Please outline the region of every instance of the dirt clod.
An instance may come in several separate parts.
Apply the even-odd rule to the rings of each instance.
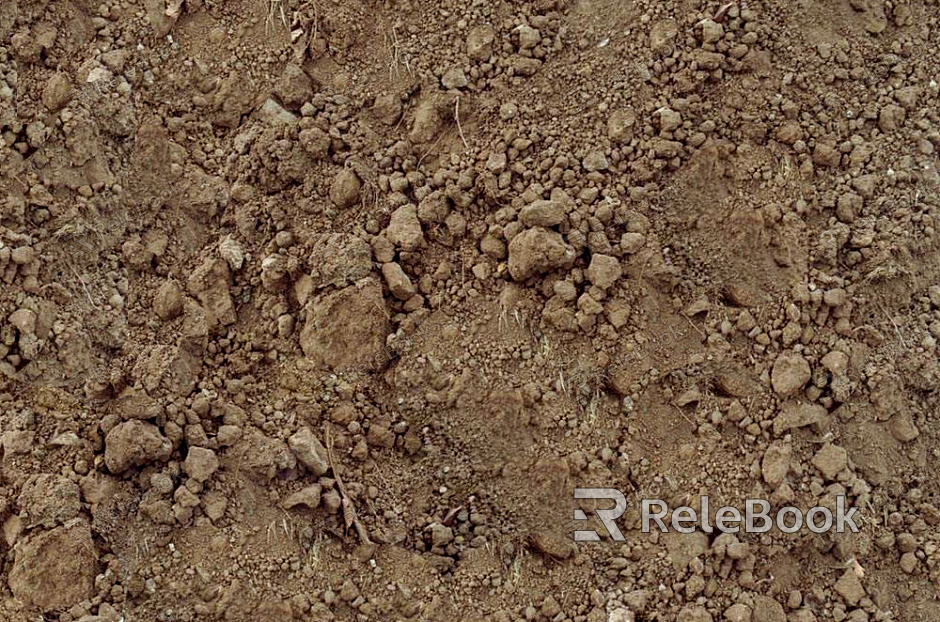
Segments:
[[[134,466],[146,464],[155,461],[166,461],[170,456],[173,447],[169,439],[163,435],[157,426],[140,420],[134,420],[121,423],[108,432],[105,441],[104,461],[111,473],[119,474]]]
[[[35,606],[44,611],[70,607],[93,595],[97,559],[90,526],[84,518],[78,517],[59,527],[35,535],[17,549],[14,563],[9,573],[9,586],[15,597],[24,603]]]

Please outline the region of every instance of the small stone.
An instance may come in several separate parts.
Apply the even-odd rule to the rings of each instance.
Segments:
[[[443,74],[441,81],[443,86],[448,89],[460,89],[466,87],[469,83],[462,67],[452,67]]]
[[[831,351],[821,358],[821,362],[824,367],[834,375],[840,375],[845,373],[848,368],[849,358],[845,353],[838,351]]]
[[[284,509],[291,509],[298,506],[303,506],[311,509],[315,509],[319,506],[321,499],[321,486],[317,483],[302,489],[288,496],[281,504]]]
[[[438,109],[437,103],[433,97],[429,97],[423,101],[417,106],[409,135],[409,140],[415,144],[430,143],[443,127],[444,121]]]
[[[32,247],[26,246],[19,246],[21,247],[14,248],[11,253],[11,259],[15,265],[26,265],[32,263],[36,255],[35,251]]]
[[[105,449],[104,460],[110,472],[114,474],[119,474],[132,467],[144,465],[157,461],[164,462],[169,459],[174,445],[168,440],[155,425],[138,420],[132,420],[121,423],[108,432],[105,438]]]
[[[416,206],[408,204],[398,208],[392,215],[386,233],[389,241],[407,251],[414,251],[425,244],[423,233]]]
[[[237,271],[241,269],[244,263],[244,251],[240,244],[233,238],[229,235],[222,240],[219,245],[219,251],[221,256],[229,265],[232,271]]]
[[[907,86],[895,90],[893,94],[895,99],[907,110],[912,110],[916,109],[920,92],[919,86]]]
[[[805,608],[801,608],[790,614],[790,622],[817,622],[817,618],[811,609]]]
[[[377,96],[371,110],[377,119],[387,126],[393,126],[398,122],[401,117],[402,111],[402,104],[400,96],[395,93],[388,93]]]
[[[31,450],[35,440],[35,433],[27,430],[10,430],[0,435],[0,444],[2,444],[3,449],[6,454],[16,454],[29,452]]]
[[[820,141],[816,143],[813,151],[812,158],[813,163],[821,167],[837,167],[841,160],[841,153],[837,150],[833,144]]]
[[[273,99],[268,98],[258,111],[258,117],[269,125],[292,125],[296,124],[298,120],[297,116],[283,108],[280,104]]]
[[[349,579],[346,579],[340,589],[339,596],[341,600],[348,602],[352,601],[360,595],[360,591],[356,585]]]
[[[907,552],[902,555],[900,559],[900,566],[903,571],[908,574],[913,574],[917,566],[918,562],[916,555],[912,552]]]
[[[522,208],[519,214],[519,220],[527,227],[541,226],[542,227],[551,227],[556,226],[563,222],[566,217],[564,205],[558,201],[548,200],[538,200]]]
[[[894,438],[901,442],[909,442],[915,439],[919,436],[919,429],[915,426],[910,412],[899,412],[892,417],[888,425],[891,433]]]
[[[771,381],[774,389],[779,396],[784,399],[797,395],[811,378],[811,367],[804,357],[796,353],[784,353],[777,357],[771,372]]]
[[[709,44],[713,44],[724,38],[724,29],[722,25],[710,19],[706,19],[701,22],[702,30],[702,37],[703,43]]]
[[[586,272],[586,275],[592,284],[602,289],[606,290],[615,284],[622,274],[622,268],[620,262],[616,257],[600,254],[596,254],[592,256],[591,262]]]
[[[491,152],[487,159],[486,166],[487,170],[496,175],[498,175],[504,171],[508,162],[506,153],[501,152]]]
[[[219,447],[228,447],[234,445],[242,437],[242,430],[239,426],[233,425],[223,425],[219,427],[216,437]]]
[[[847,467],[847,454],[846,450],[838,446],[827,442],[815,455],[812,460],[812,464],[821,472],[826,479],[833,480],[837,474]]]
[[[665,541],[668,556],[677,572],[682,572],[694,558],[705,555],[709,547],[708,537],[704,532],[698,531],[687,533],[670,531],[662,536]]]
[[[642,233],[634,232],[628,232],[621,235],[620,247],[623,252],[627,254],[634,254],[644,247],[646,239]]]
[[[471,270],[475,278],[479,280],[484,281],[488,279],[491,273],[489,264],[481,262],[482,263],[475,264]]]
[[[620,607],[612,610],[607,618],[607,622],[635,622],[635,613],[622,607]]]
[[[514,237],[509,245],[509,258],[508,265],[510,274],[515,281],[524,281],[533,276],[557,269],[570,267],[573,263],[575,258],[575,252],[573,247],[565,242],[558,232],[544,228],[536,227],[525,231]]]
[[[127,50],[123,49],[116,49],[101,55],[100,60],[106,67],[116,74],[119,74],[123,72],[129,54]]]
[[[381,282],[373,277],[365,277],[348,286],[329,294],[322,294],[308,301],[306,308],[306,319],[299,336],[301,349],[316,368],[337,370],[360,369],[373,369],[384,364],[387,360],[385,343],[391,329]]]
[[[728,608],[724,613],[724,618],[729,622],[751,622],[751,608],[746,605],[739,603],[737,603]]]
[[[390,427],[390,423],[386,420],[373,421],[366,436],[367,443],[371,446],[386,448],[393,448],[396,438]]]
[[[385,263],[382,267],[382,272],[391,293],[400,300],[405,301],[412,297],[416,291],[410,279],[398,263]]]
[[[680,610],[677,617],[677,622],[713,622],[713,618],[706,608],[701,606],[695,606],[687,605]],[[701,577],[696,575],[689,580],[689,584],[696,580],[700,581],[704,581]]]
[[[323,476],[329,469],[329,465],[326,448],[322,444],[309,427],[302,427],[288,439],[288,446],[299,462],[309,469],[316,476]]]
[[[359,197],[362,184],[357,175],[352,170],[344,169],[335,176],[330,189],[330,198],[334,205],[341,209],[346,209],[354,205],[359,201]]]
[[[902,553],[914,552],[917,548],[917,539],[912,534],[904,532],[900,534],[896,537],[895,544]]]
[[[319,128],[313,127],[301,131],[297,137],[301,146],[308,154],[316,160],[327,159],[331,143],[331,138],[326,132]]]
[[[784,121],[776,131],[776,137],[778,141],[788,145],[793,145],[796,141],[801,139],[803,132],[801,125],[798,121],[792,120],[794,121]]]
[[[862,598],[865,597],[865,590],[853,568],[846,570],[834,586],[835,591],[851,606],[857,605]]]
[[[678,23],[673,19],[662,19],[655,22],[650,29],[649,40],[649,45],[652,50],[658,54],[667,55],[671,54],[675,46],[675,40],[678,35]]]
[[[278,253],[274,253],[262,259],[261,266],[261,279],[263,287],[268,291],[274,293],[281,292],[288,288],[290,280],[288,268],[288,260],[285,255]]]
[[[745,559],[750,551],[750,545],[746,542],[737,542],[733,542],[727,545],[726,552],[728,558],[735,560]]]
[[[538,30],[527,25],[518,26],[519,43],[520,49],[530,49],[536,47],[541,41],[541,35]]]
[[[483,62],[487,61],[491,57],[493,44],[495,40],[495,34],[492,28],[488,26],[480,26],[472,28],[467,37],[467,54],[470,59]]]
[[[427,225],[444,223],[451,211],[450,202],[445,193],[441,190],[437,190],[422,198],[418,205],[417,212],[418,218],[421,223]]]
[[[501,260],[505,259],[507,251],[506,243],[491,234],[487,233],[480,242],[480,250],[487,256],[497,260]]]
[[[515,103],[511,102],[502,103],[499,109],[499,113],[500,119],[504,121],[508,121],[512,119],[517,115],[518,111],[518,107]]]
[[[787,617],[782,605],[775,599],[768,596],[759,595],[755,597],[754,607],[752,613],[752,618],[753,622],[787,622]]]
[[[847,294],[845,290],[840,288],[828,290],[823,294],[823,302],[827,305],[833,307],[839,307],[845,304],[847,300]]]
[[[454,534],[451,528],[436,522],[431,528],[431,533],[432,545],[442,547],[447,546],[454,538]]]
[[[794,401],[790,401],[783,404],[781,411],[774,420],[773,428],[775,434],[780,434],[790,429],[803,427],[824,421],[827,416],[827,412],[825,408],[819,404]]]
[[[154,295],[153,304],[153,308],[158,317],[165,322],[173,319],[181,314],[183,309],[183,305],[182,290],[180,284],[174,280],[168,280],[161,284]]]
[[[341,506],[342,500],[338,492],[334,490],[330,490],[322,495],[322,503],[329,513],[334,514],[338,512]]]
[[[609,167],[609,163],[606,156],[603,151],[595,150],[587,154],[582,162],[583,168],[589,172],[606,171]]]
[[[300,66],[295,64],[287,64],[277,86],[276,93],[286,107],[292,110],[299,110],[304,103],[310,101],[314,94],[313,82]]]
[[[219,467],[219,461],[214,450],[202,447],[190,447],[188,451],[187,456],[183,463],[183,469],[185,473],[194,479],[200,482],[205,482],[212,476]]]
[[[27,336],[33,335],[35,332],[37,316],[35,312],[30,309],[25,308],[21,308],[11,313],[8,319],[10,324],[16,328],[20,335]]]
[[[187,290],[198,299],[204,310],[211,330],[234,324],[236,320],[236,307],[231,297],[230,284],[232,279],[230,267],[222,258],[207,255],[205,259],[190,275],[187,281]]]
[[[778,441],[771,444],[767,449],[764,454],[761,466],[762,472],[764,479],[771,488],[775,488],[782,483],[789,469],[789,463],[792,452],[792,448],[789,442]]]
[[[553,291],[562,301],[571,302],[577,298],[577,288],[569,281],[565,280],[563,281],[556,281],[553,287]]]
[[[878,123],[881,130],[886,133],[894,131],[900,128],[904,121],[906,114],[904,109],[893,104],[890,104],[880,109]]]
[[[30,475],[22,488],[18,500],[18,505],[28,518],[25,527],[30,528],[40,525],[47,528],[52,528],[58,524],[62,524],[79,515],[82,509],[82,505],[79,487],[76,483],[61,475],[48,474]]]
[[[603,310],[603,306],[588,293],[583,293],[578,299],[577,306],[579,310],[586,314],[591,316],[600,314]]]
[[[67,74],[59,72],[53,75],[47,82],[43,90],[42,97],[42,101],[46,108],[52,112],[57,112],[63,108],[71,101],[74,91]]]
[[[530,539],[533,547],[536,550],[552,559],[561,560],[567,559],[573,555],[575,551],[575,547],[573,542],[557,536],[548,532],[539,532],[532,535]]]
[[[658,110],[660,125],[660,130],[663,132],[671,132],[679,128],[682,122],[681,114],[667,107],[663,107]]]
[[[632,109],[618,109],[613,111],[608,119],[607,126],[607,134],[609,139],[616,143],[628,143],[633,139],[634,133],[634,127],[636,123],[636,115]]]
[[[153,491],[161,495],[168,495],[173,491],[174,485],[173,479],[166,473],[153,473],[150,478],[150,486]]]
[[[180,508],[189,509],[194,508],[199,505],[199,497],[195,494],[184,485],[179,487],[178,487],[173,496],[173,499]]]
[[[796,609],[800,607],[802,603],[802,593],[798,590],[791,590],[788,596],[787,607],[791,609]]]

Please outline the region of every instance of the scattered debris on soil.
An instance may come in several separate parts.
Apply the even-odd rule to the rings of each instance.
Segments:
[[[825,3],[569,0],[452,3],[337,0],[107,0],[101,3],[6,0],[0,6],[0,299],[0,618],[13,621],[110,622],[221,620],[551,622],[896,622],[940,620],[940,481],[931,470],[940,456],[940,85],[940,3],[834,0]],[[839,496],[858,509],[859,533],[641,533],[639,499],[698,507],[704,494],[715,510],[759,497],[779,507],[835,507]],[[616,488],[628,496],[621,541],[574,542],[575,511],[574,487]]]

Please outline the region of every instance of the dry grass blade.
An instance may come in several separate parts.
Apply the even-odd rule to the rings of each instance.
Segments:
[[[280,21],[285,28],[289,28],[284,9],[282,0],[268,0],[268,10],[265,22],[266,33],[275,27],[279,17]]]
[[[455,98],[455,117],[458,130],[461,140],[464,146],[465,150],[469,150],[469,147],[464,135],[460,121],[460,115],[459,106],[460,100],[459,96]]]

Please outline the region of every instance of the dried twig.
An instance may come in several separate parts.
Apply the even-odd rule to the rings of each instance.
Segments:
[[[456,122],[458,129],[459,134],[465,148],[465,150],[469,150],[469,147],[463,133],[460,121],[459,106],[459,95],[455,99],[455,116]]]
[[[314,19],[313,32],[310,40],[311,42],[316,40],[318,36],[319,32],[319,17],[318,6],[317,2],[313,2]]]
[[[677,406],[673,404],[673,406],[682,417],[694,428],[698,427],[696,423],[690,418]]]
[[[717,11],[711,20],[717,23],[721,23],[725,18],[728,12],[733,6],[737,4],[736,0],[723,4]]]
[[[707,341],[707,335],[700,329],[696,326],[688,316],[685,316],[686,319],[695,331],[699,333],[703,340],[703,341]]]
[[[74,268],[70,262],[69,267],[82,286],[91,306],[98,311],[99,307],[95,303],[91,296],[90,292],[86,283]]]
[[[900,343],[903,348],[907,349],[907,345],[905,341],[901,332],[900,328],[893,318],[888,313],[884,307],[881,303],[877,303],[877,305],[884,315],[889,321],[893,326],[897,334]]]
[[[265,22],[266,35],[269,31],[275,31],[278,15],[285,28],[289,28],[282,2],[282,0],[269,0],[268,13]]]
[[[442,521],[443,526],[450,526],[454,521],[457,515],[463,508],[463,505],[457,507],[450,510],[446,515]]]
[[[327,428],[327,450],[329,463],[336,481],[336,485],[342,497],[342,507],[346,531],[350,526],[354,527],[362,543],[368,545],[373,543],[369,537],[368,532],[362,524],[357,515],[354,504],[350,498],[340,475],[336,468],[333,450],[333,439],[329,428]]]
[[[448,132],[441,132],[438,137],[428,150],[419,158],[418,163],[419,167],[423,161],[438,145],[444,137]]]

